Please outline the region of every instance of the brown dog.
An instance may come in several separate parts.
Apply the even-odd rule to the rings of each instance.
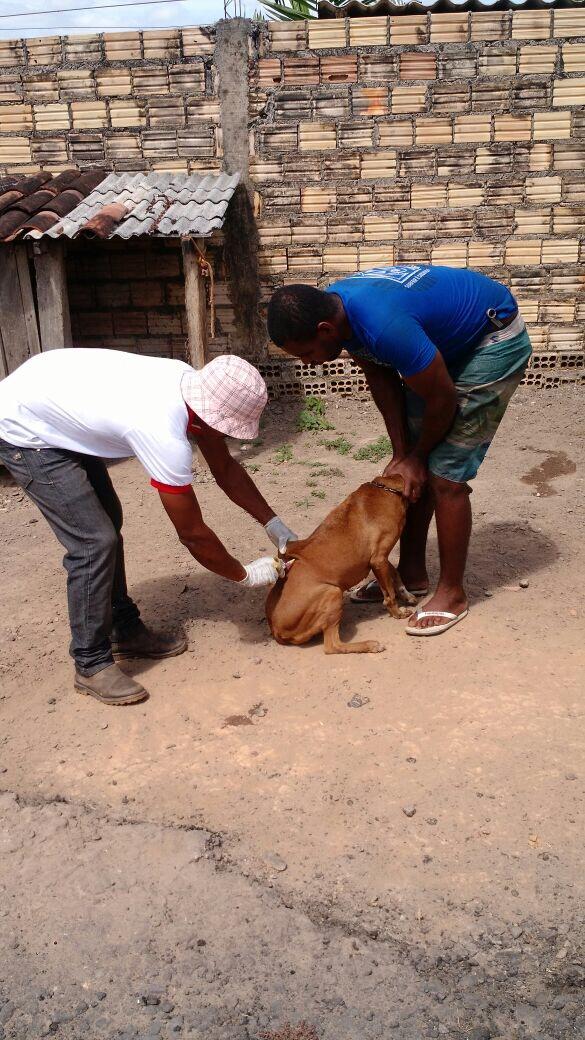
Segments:
[[[288,544],[284,559],[292,562],[285,579],[279,580],[269,593],[266,603],[266,613],[273,637],[280,643],[302,644],[323,631],[325,653],[357,653],[382,651],[384,647],[372,640],[342,644],[339,634],[343,605],[343,593],[362,581],[372,569],[383,591],[385,608],[396,619],[411,615],[411,610],[398,605],[397,601],[415,606],[417,600],[404,587],[396,570],[389,562],[388,556],[401,535],[405,523],[407,503],[402,494],[403,478],[378,478],[362,485],[333,510],[310,537]]]

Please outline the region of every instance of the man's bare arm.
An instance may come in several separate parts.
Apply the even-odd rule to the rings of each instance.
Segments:
[[[190,491],[177,494],[159,491],[161,502],[176,530],[179,538],[196,560],[209,570],[223,577],[236,581],[242,581],[246,576],[246,571],[243,565],[229,553],[215,534],[204,522],[198,502],[192,489]]]
[[[403,458],[408,452],[408,440],[404,391],[401,378],[395,369],[356,359],[367,379],[372,396],[383,418],[393,449],[393,454],[395,459]]]
[[[423,371],[405,379],[406,384],[426,402],[421,431],[417,441],[403,459],[393,459],[384,472],[386,476],[402,476],[404,480],[406,497],[415,502],[419,498],[427,478],[427,459],[432,450],[444,437],[452,425],[458,406],[456,389],[447,370],[442,355],[438,351],[433,360]]]
[[[224,438],[215,436],[210,438],[198,437],[197,442],[218,485],[233,502],[264,526],[276,515],[263,497],[248,473],[231,455]]]

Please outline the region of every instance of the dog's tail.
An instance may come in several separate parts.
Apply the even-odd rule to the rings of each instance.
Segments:
[[[292,561],[296,559],[302,558],[304,549],[305,549],[311,540],[310,538],[288,541],[285,551],[281,554],[281,558],[286,562]]]

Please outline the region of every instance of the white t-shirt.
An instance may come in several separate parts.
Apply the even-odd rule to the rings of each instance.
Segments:
[[[106,458],[137,457],[151,478],[151,483],[160,490],[183,491],[190,487],[192,478],[192,451],[187,435],[189,413],[181,392],[181,380],[190,367],[184,362],[103,349],[68,348],[48,351],[34,356],[0,382],[0,437],[14,446],[29,448],[59,448],[78,453]]]

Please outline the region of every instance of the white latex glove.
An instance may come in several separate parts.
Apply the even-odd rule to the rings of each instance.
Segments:
[[[245,566],[246,576],[239,583],[246,587],[255,588],[274,584],[279,577],[283,568],[283,564],[272,557],[262,557]]]
[[[278,549],[280,553],[284,553],[287,545],[288,541],[294,541],[298,540],[298,536],[293,531],[289,529],[279,517],[275,516],[266,524],[264,529],[272,542]]]

